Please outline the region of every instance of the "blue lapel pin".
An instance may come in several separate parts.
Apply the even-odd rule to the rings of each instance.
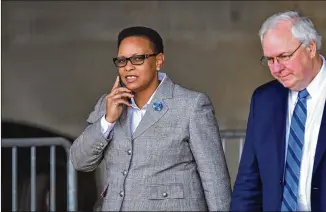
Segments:
[[[163,107],[163,104],[159,101],[155,102],[154,101],[153,105],[152,105],[154,110],[157,111],[161,111]]]

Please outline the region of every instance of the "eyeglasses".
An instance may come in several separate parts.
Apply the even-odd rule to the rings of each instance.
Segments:
[[[278,56],[274,57],[270,57],[264,56],[260,59],[261,63],[266,66],[266,65],[270,65],[274,64],[275,60],[279,61],[277,62],[279,63],[283,63],[289,60],[301,46],[302,44],[301,42],[300,45],[290,54],[286,55],[282,55],[282,54]]]
[[[126,66],[128,61],[129,61],[134,65],[142,65],[144,63],[145,59],[153,56],[157,56],[159,54],[157,53],[152,53],[154,54],[150,54],[134,55],[132,56],[127,58],[125,57],[119,57],[113,58],[113,63],[114,61],[115,66],[121,68]]]

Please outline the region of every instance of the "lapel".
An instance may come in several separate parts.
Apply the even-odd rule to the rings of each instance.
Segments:
[[[122,129],[126,135],[127,138],[130,139],[131,139],[130,124],[130,116],[128,116],[128,107],[126,106],[124,106],[123,111],[119,119],[119,123]]]
[[[286,128],[287,112],[288,98],[289,90],[285,88],[280,84],[278,82],[278,86],[275,92],[275,97],[276,105],[272,114],[273,114],[274,121],[272,122],[274,126],[272,126],[273,130],[273,140],[276,146],[276,155],[277,167],[279,175],[279,179],[283,179],[283,175],[285,162],[285,155],[286,133]]]
[[[164,116],[164,115],[168,110],[169,108],[166,101],[163,100],[167,99],[172,98],[174,84],[166,75],[166,77],[161,83],[151,101],[147,107],[146,112],[135,131],[132,137],[134,139],[141,135],[143,133],[155,123]],[[153,109],[153,103],[156,102],[161,102],[163,106],[161,111],[157,111]]]
[[[323,110],[323,115],[320,127],[318,139],[316,149],[314,163],[313,170],[313,174],[314,174],[318,166],[321,161],[322,157],[325,152],[326,148],[326,103],[325,101],[324,112]]]

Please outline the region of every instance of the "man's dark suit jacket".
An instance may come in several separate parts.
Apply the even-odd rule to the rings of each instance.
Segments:
[[[234,187],[231,203],[231,211],[252,211],[263,210],[276,211],[281,209],[282,196],[283,192],[283,180],[285,157],[286,124],[289,89],[285,88],[278,82],[274,80],[256,89],[252,97],[245,144],[239,168],[238,175]],[[311,186],[311,207],[312,211],[326,211],[326,156],[325,152],[326,146],[326,111],[324,106],[323,115],[319,133],[314,162]]]

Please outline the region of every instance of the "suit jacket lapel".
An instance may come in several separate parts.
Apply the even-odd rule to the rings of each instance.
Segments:
[[[119,119],[119,122],[122,129],[125,133],[128,139],[131,139],[130,124],[130,116],[128,116],[128,107],[126,106],[124,106],[123,111]]]
[[[274,136],[276,145],[277,153],[276,157],[279,176],[280,178],[278,179],[283,179],[283,175],[285,162],[285,156],[286,134],[286,126],[287,114],[288,96],[289,90],[285,88],[280,84],[278,84],[280,89],[277,89],[275,99],[276,103],[276,107],[274,112],[273,112],[275,120],[276,121],[272,122],[276,124],[273,126],[274,130]]]
[[[161,83],[151,101],[149,105],[147,105],[146,113],[145,114],[135,131],[132,137],[136,138],[146,131],[146,130],[159,120],[168,110],[169,109],[167,103],[164,99],[172,98],[173,89],[174,85],[172,81],[166,75],[166,77]],[[153,106],[152,106],[154,102],[161,102],[163,106],[161,111],[157,111],[153,109]]]
[[[323,114],[323,115],[320,128],[319,133],[316,150],[315,155],[313,170],[313,174],[314,174],[321,160],[324,153],[325,153],[326,147],[326,102],[325,104]]]

